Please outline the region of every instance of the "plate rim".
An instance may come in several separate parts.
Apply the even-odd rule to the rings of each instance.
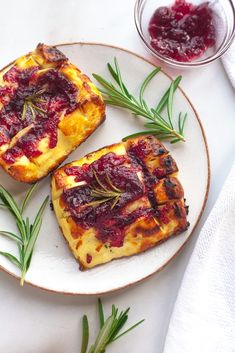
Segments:
[[[192,237],[205,209],[208,199],[209,192],[211,179],[211,167],[209,149],[206,136],[205,131],[196,109],[187,95],[180,86],[178,88],[186,99],[190,105],[199,124],[200,130],[201,130],[205,148],[206,149],[207,165],[207,170],[208,174],[206,187],[206,191],[204,197],[203,204],[197,219],[194,226],[191,231],[188,237],[175,253],[161,266],[156,270],[144,277],[138,280],[134,280],[133,282],[105,291],[98,291],[95,293],[86,293],[68,292],[47,288],[36,284],[31,282],[32,281],[25,280],[25,284],[52,294],[60,294],[68,296],[93,296],[109,294],[114,293],[121,290],[124,290],[132,286],[140,283],[144,281],[163,270],[170,263],[183,251],[186,245]],[[145,57],[130,50],[116,45],[99,42],[73,41],[75,42],[68,42],[50,45],[57,47],[62,47],[76,45],[81,45],[101,46],[120,50],[136,57],[156,67],[156,63],[152,60]],[[6,273],[15,279],[19,280],[19,276],[16,275],[0,265],[0,270]],[[161,69],[161,72],[165,75],[171,80],[173,80],[172,76],[166,73],[164,69]],[[12,64],[16,60],[14,60],[2,68],[0,70],[1,71],[5,69]]]

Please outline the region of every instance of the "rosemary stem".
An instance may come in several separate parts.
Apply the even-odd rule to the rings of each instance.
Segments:
[[[24,210],[30,199],[36,187],[35,184],[30,188],[20,208],[11,194],[0,184],[0,199],[9,210],[15,219],[16,225],[18,229],[19,235],[6,231],[0,231],[1,234],[10,238],[15,241],[18,248],[18,258],[13,254],[6,252],[0,251],[0,255],[5,257],[13,264],[19,268],[21,272],[20,281],[20,285],[23,286],[24,284],[26,274],[29,268],[34,249],[35,243],[39,234],[41,227],[42,223],[42,219],[43,213],[48,202],[49,196],[46,197],[39,210],[34,220],[33,224],[30,225],[29,217],[23,218],[23,214]]]
[[[23,268],[21,273],[20,286],[23,287],[26,273],[26,270],[27,269]]]
[[[171,144],[181,141],[185,142],[184,134],[184,130],[186,115],[183,119],[180,115],[178,119],[178,128],[174,127],[173,120],[173,102],[174,94],[181,80],[181,76],[177,77],[174,81],[171,82],[170,86],[166,91],[155,108],[150,108],[144,98],[145,91],[150,82],[161,69],[157,67],[145,78],[140,88],[138,99],[132,95],[123,81],[120,69],[116,57],[114,60],[114,67],[109,63],[107,64],[109,72],[116,84],[109,82],[104,78],[96,74],[93,74],[94,77],[102,87],[100,90],[104,98],[106,104],[126,109],[130,111],[133,115],[137,117],[141,116],[149,120],[145,125],[151,133],[161,139],[164,138],[170,139]],[[167,117],[161,114],[166,107],[167,109]],[[124,139],[129,138],[136,134],[131,134]],[[146,130],[139,133],[147,134]]]
[[[123,96],[122,101],[123,102],[121,102],[110,95],[109,94],[109,99],[105,99],[106,104],[110,104],[126,108],[127,109],[129,109],[137,115],[144,117],[153,121],[155,120],[152,116],[147,113],[146,112],[142,107],[138,105],[134,102],[124,98]],[[108,94],[106,91],[106,96],[108,96]],[[110,101],[110,96],[113,99],[111,100]]]

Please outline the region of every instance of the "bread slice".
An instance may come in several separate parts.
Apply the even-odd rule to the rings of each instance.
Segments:
[[[33,52],[21,57],[0,72],[0,164],[8,174],[17,180],[29,183],[35,182],[45,176],[54,169],[103,122],[105,115],[105,106],[101,95],[95,85],[55,47],[39,44]]]
[[[106,263],[114,259],[129,256],[140,253],[152,247],[173,235],[179,234],[187,229],[188,225],[183,189],[177,177],[177,165],[164,146],[154,136],[142,136],[127,141],[108,146],[87,155],[81,159],[66,165],[56,171],[52,178],[52,199],[55,213],[62,231],[75,257],[79,261],[81,269],[93,268],[98,265]]]

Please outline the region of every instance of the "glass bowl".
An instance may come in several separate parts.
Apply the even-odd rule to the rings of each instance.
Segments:
[[[208,64],[221,57],[227,50],[230,46],[234,37],[235,31],[235,11],[233,3],[233,0],[217,0],[207,1],[214,12],[214,17],[216,32],[216,43],[214,47],[209,49],[200,57],[194,60],[187,62],[181,62],[164,56],[156,51],[150,44],[150,36],[148,32],[148,26],[151,18],[156,9],[162,6],[171,6],[174,2],[174,0],[137,0],[135,6],[134,14],[136,27],[140,37],[148,51],[152,54],[159,60],[171,66],[178,68],[199,67]],[[190,3],[197,5],[206,1],[193,0],[189,0]]]

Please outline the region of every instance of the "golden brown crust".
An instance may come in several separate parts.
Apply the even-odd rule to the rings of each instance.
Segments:
[[[33,70],[35,67],[36,72],[33,77],[33,83],[42,80],[42,77],[51,70],[57,71],[59,75],[72,84],[77,93],[73,92],[73,97],[68,99],[76,99],[76,107],[65,112],[61,110],[55,131],[57,135],[57,142],[51,147],[48,138],[48,132],[38,139],[38,149],[41,155],[30,155],[20,154],[12,160],[4,157],[8,154],[21,143],[22,138],[26,138],[31,132],[34,127],[34,121],[25,129],[18,131],[9,141],[4,144],[1,143],[1,128],[0,131],[0,164],[7,173],[17,180],[23,182],[32,183],[44,177],[52,171],[67,158],[68,155],[91,135],[95,130],[105,119],[105,106],[101,95],[98,90],[88,77],[68,61],[64,54],[54,47],[47,46],[43,44],[39,44],[34,52],[32,52],[16,60],[10,69],[15,68],[21,71]],[[8,70],[0,71],[0,80],[4,86],[17,88],[18,82],[11,82],[5,81],[6,74],[8,74]],[[8,130],[4,127],[4,117],[0,109],[0,129],[3,122],[4,133],[8,134]],[[49,117],[50,111],[47,111]],[[28,84],[32,84],[31,80]]]
[[[40,43],[37,46],[36,50],[36,54],[42,57],[45,63],[51,63],[55,64],[59,66],[64,62],[68,60],[64,54],[55,47],[54,46],[50,46]]]
[[[89,154],[78,161],[73,162],[57,170],[52,177],[52,199],[56,215],[64,235],[75,257],[80,262],[80,268],[84,270],[111,261],[116,258],[121,258],[137,254],[153,247],[172,236],[180,233],[187,229],[188,225],[185,205],[184,202],[184,194],[182,186],[176,177],[175,171],[177,167],[175,162],[172,158],[171,167],[174,171],[171,175],[166,167],[160,178],[156,178],[154,183],[151,188],[153,193],[150,192],[147,178],[154,178],[154,172],[160,165],[162,157],[166,158],[169,157],[169,153],[159,141],[154,137],[150,136],[144,136],[124,143],[120,143],[105,147]],[[83,212],[86,205],[79,207],[73,209],[72,214],[67,202],[63,195],[66,190],[75,190],[84,186],[84,182],[77,179],[75,175],[66,173],[69,170],[91,164],[111,152],[118,156],[127,156],[126,166],[130,163],[134,165],[133,173],[138,173],[138,176],[147,189],[144,194],[135,200],[128,203],[118,211],[117,216],[126,219],[132,219],[132,215],[137,214],[132,221],[125,221],[126,225],[123,229],[124,239],[122,245],[114,245],[108,241],[102,241],[96,227],[85,227],[74,219],[74,214]]]

